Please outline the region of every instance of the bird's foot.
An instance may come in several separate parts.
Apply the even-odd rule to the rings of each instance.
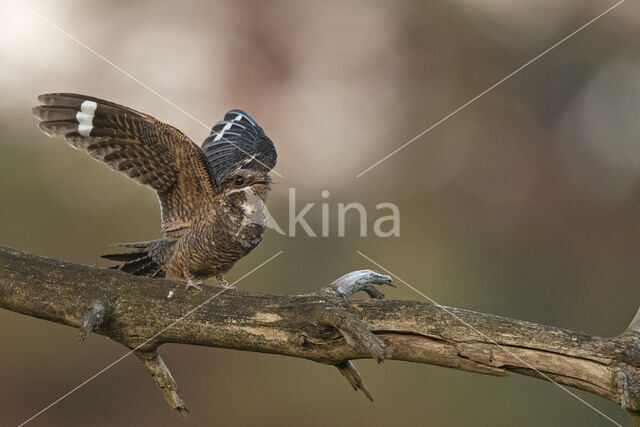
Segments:
[[[224,289],[237,289],[237,287],[231,284],[230,284],[225,280],[223,275],[218,275],[217,274],[216,279],[221,287]]]
[[[202,292],[203,290],[203,281],[201,280],[195,280],[193,276],[189,274],[190,275],[185,275],[186,279],[186,283],[185,290],[187,290],[193,287],[194,288]]]

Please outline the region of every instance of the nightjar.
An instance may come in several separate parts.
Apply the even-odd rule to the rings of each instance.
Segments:
[[[38,96],[41,105],[33,109],[41,130],[49,136],[63,136],[71,146],[87,151],[90,156],[136,181],[155,190],[161,206],[162,238],[151,241],[118,244],[130,248],[132,252],[104,255],[104,258],[123,263],[115,267],[131,274],[155,277],[175,277],[187,279],[186,289],[193,287],[200,289],[204,279],[215,275],[221,285],[229,287],[223,276],[233,265],[261,242],[267,223],[266,199],[271,183],[269,173],[276,164],[277,155],[274,145],[254,119],[241,110],[229,110],[200,147],[178,130],[148,115],[111,102],[84,95],[65,93],[53,93]]]

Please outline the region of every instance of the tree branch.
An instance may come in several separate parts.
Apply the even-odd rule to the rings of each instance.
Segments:
[[[370,396],[351,360],[363,358],[389,359],[431,364],[490,375],[505,375],[510,372],[548,379],[594,393],[619,404],[636,416],[640,412],[640,310],[626,331],[614,338],[597,337],[558,328],[459,309],[418,302],[384,300],[372,284],[390,284],[390,278],[367,270],[348,274],[316,294],[292,296],[255,293],[238,290],[226,291],[171,327],[167,327],[220,290],[206,285],[203,293],[183,290],[183,283],[133,276],[118,271],[89,267],[36,256],[0,246],[0,308],[82,329],[81,337],[93,331],[135,350],[162,389],[168,402],[183,415],[187,412],[178,387],[156,351],[162,343],[180,343],[293,356],[336,366],[354,388]],[[374,298],[370,300],[348,300],[349,295],[360,289]],[[460,319],[483,332],[484,337],[463,324]]]
[[[136,351],[136,354],[147,368],[162,391],[168,404],[177,411],[180,416],[185,417],[188,415],[189,411],[182,397],[181,392],[178,386],[163,360],[157,351],[149,352],[140,352]]]

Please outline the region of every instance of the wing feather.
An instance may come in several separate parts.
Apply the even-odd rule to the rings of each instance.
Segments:
[[[163,230],[168,234],[175,234],[189,226],[203,199],[214,197],[214,184],[207,160],[202,150],[180,131],[148,115],[112,102],[84,95],[67,93],[42,94],[38,98],[42,105],[33,108],[34,115],[41,120],[39,128],[49,136],[63,136],[73,148],[85,150],[92,158],[102,162],[112,169],[122,173],[137,182],[153,189],[157,192],[161,204]]]

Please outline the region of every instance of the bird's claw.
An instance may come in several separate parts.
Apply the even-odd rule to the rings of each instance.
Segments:
[[[184,289],[187,290],[191,289],[189,288],[194,288],[201,292],[203,292],[203,288],[202,285],[193,283],[187,283]]]
[[[226,290],[237,289],[237,287],[232,284],[230,284],[224,279],[223,275],[219,275],[215,277],[221,287]]]
[[[201,280],[196,280],[191,277],[187,277],[187,281],[186,283],[185,290],[189,290],[190,288],[194,288],[200,291],[201,293],[203,290],[203,281]]]

